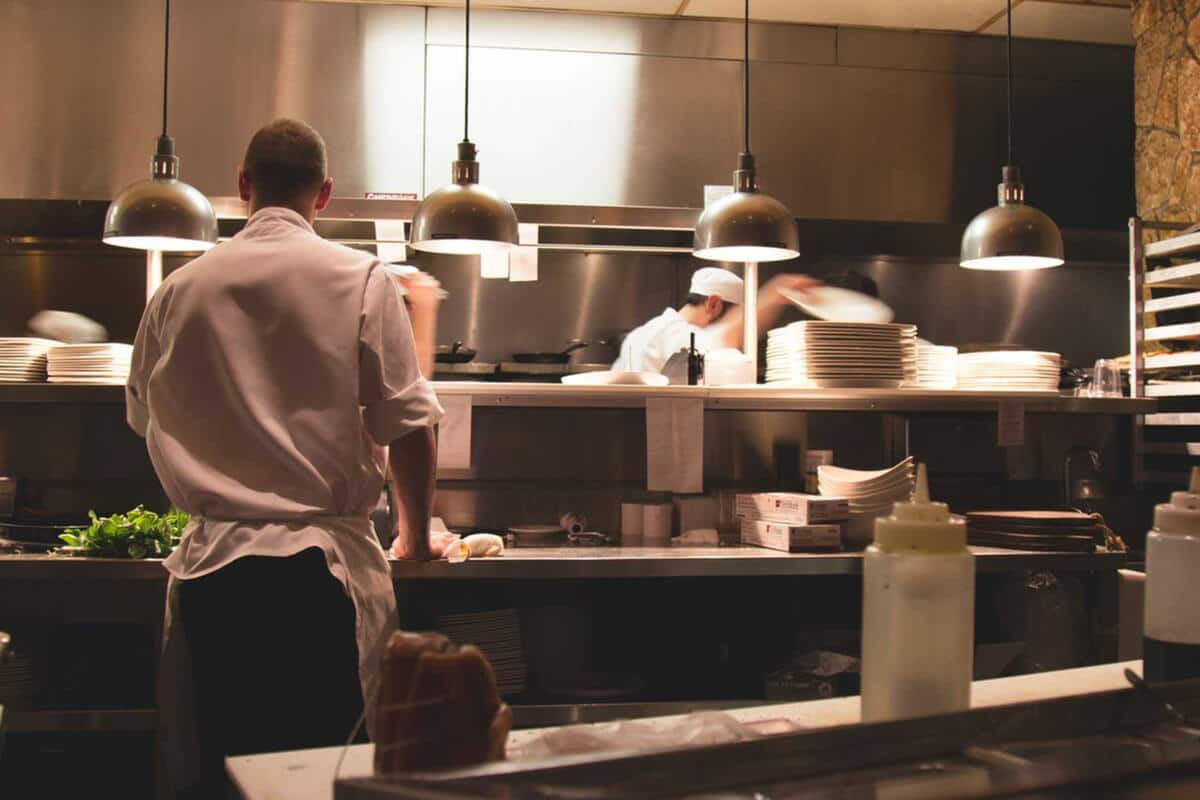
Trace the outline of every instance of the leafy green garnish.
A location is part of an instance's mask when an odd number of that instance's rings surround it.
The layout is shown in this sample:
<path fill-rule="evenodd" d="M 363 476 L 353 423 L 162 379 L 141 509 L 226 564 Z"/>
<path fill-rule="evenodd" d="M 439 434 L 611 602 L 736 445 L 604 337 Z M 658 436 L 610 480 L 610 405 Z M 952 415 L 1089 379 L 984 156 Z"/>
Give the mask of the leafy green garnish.
<path fill-rule="evenodd" d="M 88 513 L 92 524 L 87 528 L 69 528 L 58 537 L 72 548 L 80 548 L 83 555 L 114 558 L 164 558 L 177 546 L 189 518 L 187 513 L 174 508 L 162 515 L 144 509 L 141 505 L 126 514 L 99 518 L 93 510 Z"/>

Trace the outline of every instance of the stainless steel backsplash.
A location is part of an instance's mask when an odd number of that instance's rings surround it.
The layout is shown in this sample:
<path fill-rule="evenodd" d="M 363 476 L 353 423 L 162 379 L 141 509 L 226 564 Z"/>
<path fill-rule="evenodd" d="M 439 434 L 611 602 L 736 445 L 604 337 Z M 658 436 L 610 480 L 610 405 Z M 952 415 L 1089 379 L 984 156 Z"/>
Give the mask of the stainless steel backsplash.
<path fill-rule="evenodd" d="M 699 206 L 704 184 L 727 184 L 741 143 L 740 26 L 735 22 L 482 10 L 473 17 L 471 137 L 479 143 L 484 182 L 517 202 Z M 169 129 L 177 141 L 184 178 L 209 195 L 234 195 L 234 171 L 252 131 L 276 115 L 305 117 L 325 134 L 338 196 L 362 197 L 365 192 L 428 192 L 445 182 L 462 128 L 462 10 L 279 0 L 176 0 L 173 7 Z M 753 144 L 764 186 L 803 217 L 964 223 L 994 201 L 1004 150 L 1004 42 L 995 36 L 755 23 L 752 31 Z M 147 173 L 161 108 L 162 5 L 156 0 L 8 0 L 0 6 L 0 86 L 7 109 L 0 136 L 0 197 L 105 199 Z M 1077 227 L 1120 227 L 1133 208 L 1132 48 L 1029 40 L 1015 42 L 1017 155 L 1032 201 L 1062 224 Z"/>

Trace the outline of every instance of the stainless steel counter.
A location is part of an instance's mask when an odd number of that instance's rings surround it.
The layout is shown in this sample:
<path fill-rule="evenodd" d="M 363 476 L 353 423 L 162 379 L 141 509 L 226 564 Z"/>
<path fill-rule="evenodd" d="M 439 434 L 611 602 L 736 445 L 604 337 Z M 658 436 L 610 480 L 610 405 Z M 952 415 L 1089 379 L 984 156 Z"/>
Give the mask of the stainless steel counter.
<path fill-rule="evenodd" d="M 612 579 L 616 578 L 856 575 L 862 572 L 862 553 L 833 553 L 791 554 L 755 547 L 701 548 L 673 547 L 656 548 L 650 547 L 560 547 L 556 548 L 510 548 L 499 558 L 469 560 L 458 565 L 447 562 L 392 562 L 393 577 L 404 580 L 459 579 Z M 979 572 L 1001 572 L 1037 569 L 1071 571 L 1109 570 L 1123 567 L 1127 559 L 1125 553 L 1043 553 L 974 547 Z"/>
<path fill-rule="evenodd" d="M 644 406 L 648 397 L 689 397 L 703 400 L 708 409 L 721 410 L 857 411 L 911 413 L 996 413 L 1000 400 L 1023 401 L 1026 413 L 1104 414 L 1117 415 L 1153 413 L 1158 403 L 1152 399 L 1072 397 L 1046 392 L 1004 392 L 859 389 L 796 389 L 771 386 L 717 387 L 570 386 L 558 384 L 449 381 L 435 383 L 436 392 L 443 396 L 471 396 L 474 407 L 635 408 Z M 124 403 L 124 387 L 34 384 L 0 385 L 0 403 Z"/>
<path fill-rule="evenodd" d="M 679 547 L 561 547 L 553 548 L 510 548 L 502 557 L 470 560 L 464 563 L 391 561 L 393 577 L 398 580 L 470 580 L 474 579 L 539 580 L 680 577 L 709 577 L 855 575 L 862 573 L 862 553 L 792 554 L 752 547 L 693 548 Z M 0 555 L 0 579 L 43 580 L 165 580 L 167 575 L 160 560 L 99 559 L 34 555 Z M 1128 561 L 1125 553 L 1080 553 L 1034 552 L 974 547 L 980 573 L 1030 570 L 1091 571 L 1119 569 Z"/>

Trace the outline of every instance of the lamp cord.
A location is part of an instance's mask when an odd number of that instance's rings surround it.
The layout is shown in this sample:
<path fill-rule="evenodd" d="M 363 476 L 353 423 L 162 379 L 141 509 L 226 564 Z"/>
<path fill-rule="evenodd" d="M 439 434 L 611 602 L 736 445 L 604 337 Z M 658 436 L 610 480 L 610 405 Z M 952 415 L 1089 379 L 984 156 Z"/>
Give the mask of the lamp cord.
<path fill-rule="evenodd" d="M 743 67 L 744 87 L 744 131 L 743 152 L 750 153 L 750 73 L 749 50 L 749 14 L 750 0 L 745 0 L 744 11 L 744 63 Z"/>
<path fill-rule="evenodd" d="M 470 0 L 466 0 L 465 7 L 465 50 L 464 57 L 465 65 L 464 88 L 464 131 L 463 142 L 469 141 L 468 129 L 469 119 L 469 92 L 470 70 L 470 13 L 471 5 Z"/>
<path fill-rule="evenodd" d="M 1013 166 L 1013 85 L 1012 62 L 1012 0 L 1008 0 L 1007 5 L 1006 67 L 1007 79 L 1007 166 Z"/>
<path fill-rule="evenodd" d="M 170 10 L 171 6 L 170 0 L 165 0 L 164 52 L 163 67 L 163 91 L 162 114 L 162 136 L 167 136 L 168 104 L 168 79 L 169 55 Z"/>

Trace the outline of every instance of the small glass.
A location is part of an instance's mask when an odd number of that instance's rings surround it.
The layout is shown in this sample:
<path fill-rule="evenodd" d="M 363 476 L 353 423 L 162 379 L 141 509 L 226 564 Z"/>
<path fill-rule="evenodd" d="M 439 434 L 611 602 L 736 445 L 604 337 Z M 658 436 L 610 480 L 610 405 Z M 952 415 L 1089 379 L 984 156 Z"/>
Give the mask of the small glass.
<path fill-rule="evenodd" d="M 1090 396 L 1097 397 L 1123 397 L 1122 378 L 1120 364 L 1117 360 L 1109 359 L 1099 359 L 1095 362 L 1090 390 Z"/>

